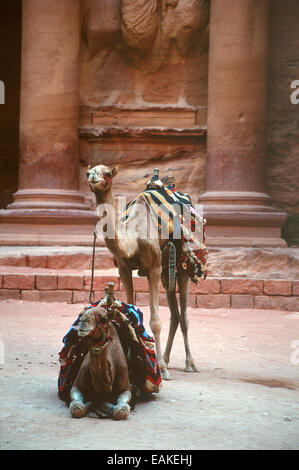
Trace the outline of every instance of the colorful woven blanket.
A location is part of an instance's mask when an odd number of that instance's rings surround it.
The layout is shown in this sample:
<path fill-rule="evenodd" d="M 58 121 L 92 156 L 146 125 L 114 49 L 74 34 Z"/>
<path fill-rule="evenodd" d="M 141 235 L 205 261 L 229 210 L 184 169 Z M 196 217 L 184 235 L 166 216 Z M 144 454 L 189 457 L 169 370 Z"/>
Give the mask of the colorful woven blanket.
<path fill-rule="evenodd" d="M 188 194 L 183 194 L 173 188 L 172 189 L 165 187 L 161 184 L 156 186 L 155 189 L 148 189 L 140 194 L 128 204 L 125 211 L 121 214 L 120 221 L 125 222 L 130 220 L 130 218 L 134 218 L 136 206 L 140 202 L 148 206 L 153 221 L 158 230 L 159 235 L 164 235 L 174 242 L 176 249 L 176 264 L 177 270 L 182 270 L 186 271 L 193 282 L 206 278 L 207 274 L 206 265 L 208 252 L 205 243 L 205 228 L 206 220 L 196 213 L 195 209 Z"/>
<path fill-rule="evenodd" d="M 135 306 L 117 300 L 109 307 L 114 309 L 116 314 L 113 322 L 120 339 L 127 360 L 132 391 L 132 401 L 134 405 L 137 400 L 142 397 L 152 393 L 156 393 L 160 392 L 162 380 L 158 363 L 156 357 L 154 343 L 154 339 L 147 334 L 143 324 L 143 313 Z M 70 399 L 70 391 L 84 358 L 88 351 L 87 347 L 77 333 L 77 328 L 79 321 L 79 316 L 63 338 L 64 345 L 59 354 L 61 365 L 58 380 L 58 394 L 61 399 L 69 403 Z M 104 308 L 107 307 L 106 300 L 102 300 L 91 305 L 91 307 L 95 307 L 99 305 Z"/>

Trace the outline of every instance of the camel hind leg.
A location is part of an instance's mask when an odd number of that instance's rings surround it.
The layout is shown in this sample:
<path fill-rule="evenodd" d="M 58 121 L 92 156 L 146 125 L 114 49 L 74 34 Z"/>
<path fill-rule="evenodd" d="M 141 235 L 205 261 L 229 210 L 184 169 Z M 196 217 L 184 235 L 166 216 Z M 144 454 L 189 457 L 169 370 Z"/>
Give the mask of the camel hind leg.
<path fill-rule="evenodd" d="M 180 321 L 181 330 L 183 335 L 185 348 L 186 358 L 186 363 L 185 372 L 198 372 L 198 370 L 193 359 L 190 349 L 188 335 L 188 326 L 189 324 L 187 316 L 187 309 L 189 294 L 189 285 L 190 281 L 188 276 L 184 273 L 178 273 L 177 276 L 180 298 L 180 306 L 181 310 Z"/>
<path fill-rule="evenodd" d="M 166 364 L 168 365 L 170 359 L 170 355 L 174 339 L 178 325 L 180 321 L 180 314 L 177 303 L 176 295 L 175 291 L 170 291 L 166 288 L 166 294 L 171 316 L 170 317 L 170 321 L 168 337 L 166 346 L 163 357 Z"/>
<path fill-rule="evenodd" d="M 157 267 L 153 267 L 149 272 L 148 276 L 150 299 L 150 326 L 155 339 L 156 353 L 158 362 L 162 377 L 165 381 L 170 379 L 170 375 L 167 369 L 167 367 L 162 355 L 161 346 L 160 333 L 161 335 L 161 322 L 159 314 L 159 295 L 160 287 L 161 269 L 160 265 Z"/>

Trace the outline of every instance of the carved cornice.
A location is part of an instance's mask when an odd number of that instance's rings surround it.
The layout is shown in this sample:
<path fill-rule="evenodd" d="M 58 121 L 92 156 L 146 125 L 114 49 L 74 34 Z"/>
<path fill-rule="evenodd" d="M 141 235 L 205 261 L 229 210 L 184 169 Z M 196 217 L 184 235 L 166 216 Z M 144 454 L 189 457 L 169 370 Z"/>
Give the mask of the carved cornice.
<path fill-rule="evenodd" d="M 109 137 L 116 137 L 139 138 L 159 136 L 160 137 L 185 137 L 198 138 L 206 135 L 207 127 L 184 128 L 186 129 L 175 128 L 155 127 L 103 127 L 81 126 L 79 128 L 79 134 L 80 138 L 88 139 L 89 141 L 98 140 L 98 138 Z"/>
<path fill-rule="evenodd" d="M 114 137 L 141 138 L 157 136 L 162 137 L 186 137 L 197 138 L 206 134 L 206 115 L 207 111 L 206 107 L 176 106 L 171 105 L 163 106 L 156 105 L 144 106 L 115 105 L 117 106 L 103 106 L 91 107 L 81 106 L 79 134 L 81 138 L 92 140 L 105 137 Z"/>

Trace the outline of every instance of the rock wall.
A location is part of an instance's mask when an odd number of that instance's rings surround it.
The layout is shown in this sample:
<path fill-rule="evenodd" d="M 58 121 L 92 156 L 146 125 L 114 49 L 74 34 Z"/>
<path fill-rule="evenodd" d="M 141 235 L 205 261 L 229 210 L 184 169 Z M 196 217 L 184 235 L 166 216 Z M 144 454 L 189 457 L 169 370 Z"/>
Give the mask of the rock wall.
<path fill-rule="evenodd" d="M 87 164 L 104 163 L 108 165 L 118 164 L 120 170 L 114 184 L 115 194 L 125 194 L 130 198 L 143 189 L 154 168 L 159 167 L 162 175 L 173 173 L 180 188 L 193 194 L 195 198 L 204 190 L 205 136 L 207 100 L 208 50 L 209 2 L 201 0 L 86 0 L 82 4 L 82 33 L 80 95 L 80 107 L 81 163 L 82 167 L 81 188 L 91 200 L 85 180 L 85 168 Z"/>
<path fill-rule="evenodd" d="M 5 104 L 0 104 L 0 208 L 5 208 L 12 200 L 12 194 L 17 190 L 18 184 L 18 165 L 19 143 L 19 122 L 20 76 L 21 44 L 21 0 L 1 0 L 0 5 L 0 80 L 4 82 L 5 88 Z"/>
<path fill-rule="evenodd" d="M 116 194 L 125 194 L 130 198 L 143 188 L 154 167 L 159 167 L 163 175 L 172 171 L 180 189 L 189 192 L 195 202 L 204 190 L 206 153 L 205 135 L 207 102 L 209 2 L 193 0 L 130 0 L 85 0 L 82 4 L 82 45 L 80 91 L 81 141 L 81 189 L 93 205 L 93 200 L 85 180 L 85 169 L 87 165 L 102 162 L 108 165 L 118 165 L 120 170 L 114 185 Z M 267 192 L 272 196 L 274 206 L 288 212 L 288 218 L 282 233 L 290 245 L 299 245 L 298 138 L 298 108 L 290 103 L 290 82 L 299 77 L 298 64 L 298 33 L 299 12 L 296 6 L 296 0 L 272 0 L 270 5 L 269 54 L 268 146 L 267 170 L 265 175 Z"/>
<path fill-rule="evenodd" d="M 273 200 L 273 204 L 277 207 L 284 210 L 288 213 L 288 218 L 283 230 L 283 235 L 290 245 L 299 245 L 299 104 L 295 105 L 291 103 L 290 96 L 292 91 L 290 85 L 293 80 L 299 80 L 299 38 L 298 34 L 299 18 L 298 0 L 287 0 L 283 2 L 279 0 L 271 0 L 270 5 L 269 67 L 268 118 L 268 155 L 266 180 L 267 190 Z"/>
<path fill-rule="evenodd" d="M 162 175 L 173 173 L 180 189 L 189 192 L 195 203 L 204 189 L 206 153 L 206 127 L 208 68 L 209 0 L 81 0 L 81 8 L 80 135 L 80 188 L 93 205 L 94 201 L 86 182 L 85 171 L 88 164 L 104 163 L 119 166 L 119 173 L 115 181 L 115 194 L 125 194 L 130 198 L 142 190 L 154 167 L 160 167 Z M 290 103 L 291 81 L 299 79 L 299 42 L 298 35 L 299 13 L 297 0 L 270 0 L 268 124 L 268 153 L 266 179 L 266 188 L 276 207 L 288 212 L 288 218 L 282 233 L 290 245 L 299 245 L 299 209 L 298 172 L 299 106 Z M 0 208 L 5 208 L 12 200 L 12 195 L 18 187 L 19 121 L 21 56 L 21 0 L 2 0 L 0 7 L 0 78 L 5 84 L 6 105 L 0 105 Z"/>

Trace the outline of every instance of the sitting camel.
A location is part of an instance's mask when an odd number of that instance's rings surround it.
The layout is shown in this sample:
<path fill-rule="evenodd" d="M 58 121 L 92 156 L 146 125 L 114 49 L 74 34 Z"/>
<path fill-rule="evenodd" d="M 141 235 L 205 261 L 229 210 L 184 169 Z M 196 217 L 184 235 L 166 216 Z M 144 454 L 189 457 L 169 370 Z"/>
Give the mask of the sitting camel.
<path fill-rule="evenodd" d="M 163 379 L 170 379 L 170 375 L 167 369 L 174 337 L 179 323 L 180 324 L 184 339 L 186 358 L 186 372 L 193 372 L 197 371 L 195 364 L 190 351 L 188 339 L 188 322 L 186 313 L 188 300 L 189 286 L 189 276 L 184 272 L 177 272 L 177 279 L 180 297 L 180 312 L 178 306 L 175 291 L 169 289 L 162 275 L 162 281 L 164 285 L 171 314 L 169 334 L 164 356 L 162 356 L 160 339 L 161 325 L 159 314 L 159 297 L 163 250 L 166 248 L 169 240 L 160 237 L 151 239 L 136 235 L 135 224 L 130 232 L 130 219 L 126 223 L 126 238 L 119 236 L 118 225 L 116 210 L 111 210 L 114 206 L 112 191 L 112 179 L 117 173 L 117 167 L 111 169 L 104 165 L 98 165 L 92 168 L 88 168 L 87 175 L 90 186 L 95 195 L 99 220 L 105 218 L 108 229 L 104 233 L 104 239 L 107 247 L 116 259 L 120 277 L 125 289 L 128 303 L 134 304 L 132 273 L 133 269 L 138 269 L 147 276 L 149 285 L 150 303 L 150 325 L 155 341 L 157 358 Z M 149 228 L 150 220 L 150 211 L 148 206 L 144 205 Z"/>
<path fill-rule="evenodd" d="M 91 407 L 96 408 L 97 414 L 101 417 L 109 417 L 117 420 L 126 419 L 130 412 L 130 408 L 129 403 L 131 399 L 130 384 L 127 363 L 118 335 L 111 321 L 113 312 L 98 306 L 89 308 L 83 311 L 80 317 L 78 328 L 78 336 L 82 338 L 86 344 L 89 351 L 85 357 L 70 392 L 71 403 L 69 407 L 72 417 L 79 418 L 85 417 Z"/>

